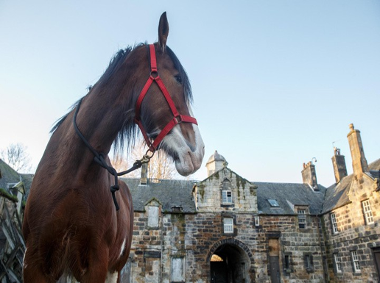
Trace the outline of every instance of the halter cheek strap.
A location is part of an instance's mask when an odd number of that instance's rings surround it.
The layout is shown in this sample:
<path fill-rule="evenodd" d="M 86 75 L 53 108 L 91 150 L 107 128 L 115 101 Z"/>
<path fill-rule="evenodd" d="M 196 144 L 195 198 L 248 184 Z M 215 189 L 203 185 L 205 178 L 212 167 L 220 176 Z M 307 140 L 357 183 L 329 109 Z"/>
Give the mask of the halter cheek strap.
<path fill-rule="evenodd" d="M 161 142 L 164 138 L 176 125 L 184 122 L 189 123 L 197 124 L 197 120 L 193 117 L 179 114 L 175 105 L 169 93 L 160 77 L 158 73 L 156 57 L 155 48 L 153 44 L 149 44 L 150 60 L 150 66 L 151 70 L 150 75 L 141 92 L 137 100 L 135 108 L 135 123 L 138 125 L 151 152 L 154 153 Z M 162 93 L 173 115 L 173 119 L 164 127 L 153 142 L 153 144 L 150 140 L 142 124 L 140 113 L 141 105 L 149 89 L 153 82 L 156 82 Z"/>

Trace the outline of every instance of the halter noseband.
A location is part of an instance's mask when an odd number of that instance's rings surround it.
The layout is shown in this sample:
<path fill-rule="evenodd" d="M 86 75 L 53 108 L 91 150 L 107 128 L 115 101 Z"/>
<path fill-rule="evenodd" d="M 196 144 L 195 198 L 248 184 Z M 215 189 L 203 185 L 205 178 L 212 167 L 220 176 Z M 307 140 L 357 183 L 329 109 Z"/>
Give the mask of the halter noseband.
<path fill-rule="evenodd" d="M 164 138 L 176 125 L 184 122 L 189 123 L 197 124 L 197 120 L 193 117 L 179 114 L 175 105 L 169 93 L 159 75 L 157 65 L 155 48 L 153 44 L 149 44 L 150 60 L 150 68 L 151 70 L 150 75 L 141 92 L 137 100 L 135 108 L 135 123 L 138 125 L 151 152 L 154 153 L 161 142 Z M 153 142 L 153 144 L 150 140 L 147 133 L 144 128 L 141 121 L 140 112 L 141 105 L 144 99 L 146 94 L 153 82 L 156 82 L 168 104 L 173 115 L 173 119 L 167 123 L 167 124 L 161 131 Z"/>

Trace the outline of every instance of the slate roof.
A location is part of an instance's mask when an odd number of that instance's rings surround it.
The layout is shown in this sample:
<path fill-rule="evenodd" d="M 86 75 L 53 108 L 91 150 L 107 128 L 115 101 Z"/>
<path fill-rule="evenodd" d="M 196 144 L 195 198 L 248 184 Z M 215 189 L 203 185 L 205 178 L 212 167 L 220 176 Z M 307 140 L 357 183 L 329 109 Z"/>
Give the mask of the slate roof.
<path fill-rule="evenodd" d="M 6 163 L 1 159 L 0 160 L 0 169 L 1 173 L 0 184 L 0 188 L 4 189 L 8 189 L 8 184 L 11 183 L 18 183 L 20 180 L 20 175 Z"/>
<path fill-rule="evenodd" d="M 121 178 L 128 186 L 131 192 L 135 211 L 145 211 L 145 205 L 153 199 L 155 199 L 161 203 L 163 212 L 177 212 L 175 207 L 180 207 L 180 211 L 184 213 L 195 213 L 196 210 L 192 192 L 195 182 L 196 181 L 178 180 L 157 180 L 156 182 L 149 180 L 147 185 L 140 185 L 140 179 L 130 178 Z"/>
<path fill-rule="evenodd" d="M 331 185 L 328 189 L 327 187 L 326 195 L 323 207 L 322 213 L 325 213 L 349 203 L 350 201 L 348 195 L 350 191 L 353 175 L 353 173 L 343 178 L 339 183 Z M 366 172 L 370 177 L 374 178 L 378 178 L 377 175 L 380 175 L 379 170 L 380 172 L 380 159 L 379 159 L 369 164 L 369 168 L 370 172 Z"/>
<path fill-rule="evenodd" d="M 257 200 L 259 213 L 266 214 L 272 214 L 276 215 L 283 214 L 297 214 L 294 211 L 294 205 L 308 206 L 310 214 L 320 214 L 326 189 L 326 188 L 318 184 L 319 191 L 312 190 L 310 186 L 306 184 L 290 183 L 279 183 L 257 182 L 252 183 L 257 186 Z M 275 199 L 279 205 L 278 207 L 272 207 L 268 201 L 268 199 Z"/>
<path fill-rule="evenodd" d="M 34 177 L 34 174 L 20 174 L 22 178 L 22 182 L 24 183 L 25 189 L 25 194 L 24 199 L 26 200 L 27 196 L 28 197 L 30 190 L 31 185 Z"/>

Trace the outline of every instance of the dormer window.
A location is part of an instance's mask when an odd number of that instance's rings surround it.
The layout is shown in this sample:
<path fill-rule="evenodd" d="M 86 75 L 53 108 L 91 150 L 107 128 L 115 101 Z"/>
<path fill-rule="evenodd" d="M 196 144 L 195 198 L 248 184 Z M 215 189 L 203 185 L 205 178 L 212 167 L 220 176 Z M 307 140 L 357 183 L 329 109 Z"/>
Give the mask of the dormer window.
<path fill-rule="evenodd" d="M 223 190 L 222 193 L 222 203 L 225 204 L 232 204 L 232 192 L 229 190 Z"/>
<path fill-rule="evenodd" d="M 306 209 L 297 209 L 298 216 L 298 220 L 299 228 L 306 228 Z"/>
<path fill-rule="evenodd" d="M 225 178 L 222 183 L 221 186 L 221 199 L 222 205 L 232 205 L 233 203 L 232 195 L 231 182 L 226 178 Z"/>

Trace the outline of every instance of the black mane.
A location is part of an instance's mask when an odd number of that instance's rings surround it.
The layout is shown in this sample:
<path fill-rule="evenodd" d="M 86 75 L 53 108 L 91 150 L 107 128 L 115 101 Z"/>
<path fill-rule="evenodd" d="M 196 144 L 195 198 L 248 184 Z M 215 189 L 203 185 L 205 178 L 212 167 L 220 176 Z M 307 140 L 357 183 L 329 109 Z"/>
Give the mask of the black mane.
<path fill-rule="evenodd" d="M 108 68 L 106 70 L 99 80 L 108 80 L 114 72 L 124 60 L 133 49 L 132 47 L 128 46 L 127 48 L 119 50 L 113 57 L 110 61 Z M 93 86 L 89 86 L 88 89 L 88 93 L 83 97 L 76 102 L 69 108 L 69 112 L 57 120 L 50 131 L 50 133 L 54 133 L 58 128 L 65 120 L 69 114 L 73 109 L 75 109 L 78 104 L 84 97 L 90 93 L 93 88 Z"/>
<path fill-rule="evenodd" d="M 133 146 L 138 133 L 138 128 L 135 123 L 133 119 L 125 119 L 122 128 L 119 132 L 114 142 L 114 147 L 115 153 L 123 150 L 124 146 L 124 142 L 127 141 L 128 149 L 130 149 L 132 144 Z M 146 45 L 146 43 L 141 43 L 133 47 L 129 46 L 127 48 L 119 50 L 113 57 L 110 61 L 108 68 L 106 70 L 95 85 L 102 81 L 106 81 L 109 80 L 116 70 L 119 68 L 131 51 L 140 46 Z M 190 104 L 193 100 L 191 86 L 186 72 L 178 59 L 172 50 L 166 45 L 166 51 L 173 62 L 174 66 L 178 71 L 182 79 L 182 83 L 184 88 L 184 92 L 186 101 Z M 69 112 L 57 120 L 50 131 L 50 133 L 54 133 L 65 120 L 68 116 L 86 96 L 90 94 L 94 87 L 90 86 L 88 89 L 88 93 L 71 106 Z M 130 113 L 126 113 L 126 116 L 133 114 L 132 112 Z"/>

